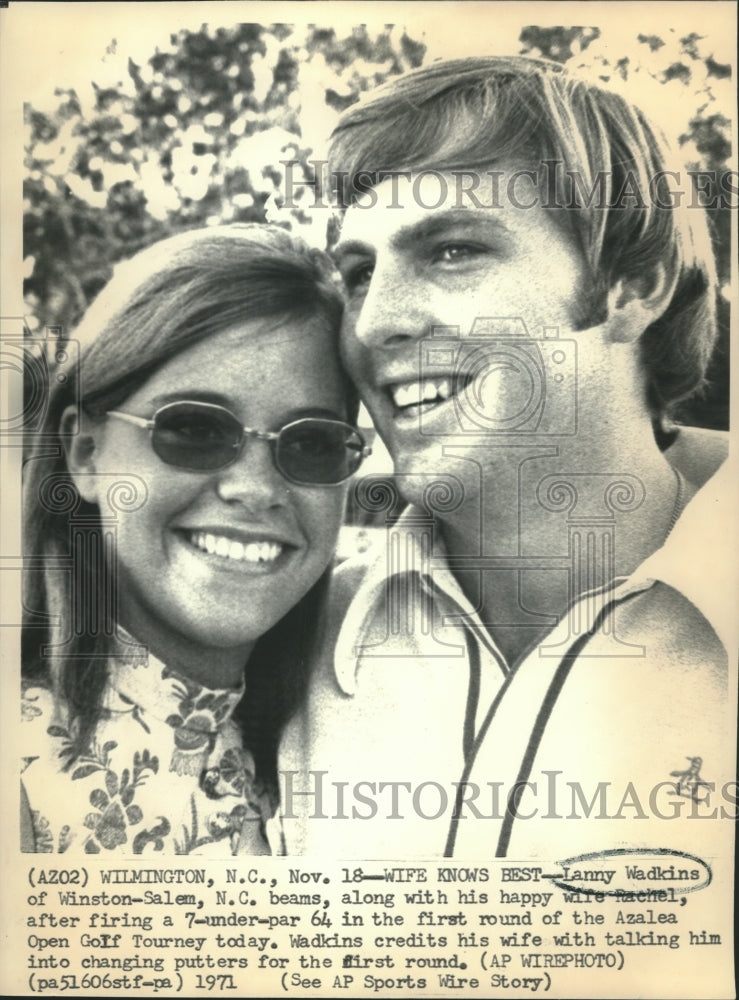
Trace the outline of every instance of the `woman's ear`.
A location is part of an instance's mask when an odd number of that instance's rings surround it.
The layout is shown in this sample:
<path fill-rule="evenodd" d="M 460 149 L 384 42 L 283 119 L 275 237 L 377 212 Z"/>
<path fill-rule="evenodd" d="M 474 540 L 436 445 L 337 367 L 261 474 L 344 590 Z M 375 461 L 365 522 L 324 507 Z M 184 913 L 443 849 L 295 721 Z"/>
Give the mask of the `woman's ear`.
<path fill-rule="evenodd" d="M 677 282 L 677 275 L 674 268 L 668 269 L 663 262 L 658 262 L 643 274 L 629 279 L 619 279 L 610 290 L 608 296 L 608 321 L 610 338 L 613 343 L 628 343 L 636 341 L 648 326 L 664 313 L 672 299 Z"/>
<path fill-rule="evenodd" d="M 80 410 L 78 405 L 69 405 L 63 412 L 60 420 L 59 431 L 65 453 L 67 468 L 82 498 L 90 503 L 97 503 L 96 462 L 98 444 L 102 427 L 100 421 L 96 421 Z"/>

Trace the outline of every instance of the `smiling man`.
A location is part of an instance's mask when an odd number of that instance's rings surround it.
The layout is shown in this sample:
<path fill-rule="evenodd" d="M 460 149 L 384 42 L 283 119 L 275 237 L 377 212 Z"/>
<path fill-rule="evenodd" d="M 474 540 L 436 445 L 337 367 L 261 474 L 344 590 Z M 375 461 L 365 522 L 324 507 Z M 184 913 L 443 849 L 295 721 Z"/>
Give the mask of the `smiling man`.
<path fill-rule="evenodd" d="M 729 545 L 718 469 L 726 447 L 714 434 L 679 428 L 669 420 L 678 404 L 701 389 L 715 339 L 715 273 L 704 213 L 669 166 L 661 141 L 640 112 L 620 97 L 570 77 L 558 66 L 526 59 L 485 58 L 438 63 L 394 81 L 346 112 L 333 135 L 331 166 L 346 210 L 335 254 L 348 297 L 343 337 L 344 359 L 395 465 L 392 481 L 361 484 L 356 498 L 375 511 L 398 496 L 409 505 L 372 561 L 343 566 L 335 583 L 330 623 L 307 707 L 288 732 L 283 755 L 287 849 L 359 857 L 564 856 L 636 843 L 692 847 L 707 825 L 679 821 L 707 807 L 702 785 L 686 791 L 670 777 L 699 753 L 721 819 L 731 811 L 726 652 L 727 619 L 717 598 L 732 576 L 720 560 Z"/>

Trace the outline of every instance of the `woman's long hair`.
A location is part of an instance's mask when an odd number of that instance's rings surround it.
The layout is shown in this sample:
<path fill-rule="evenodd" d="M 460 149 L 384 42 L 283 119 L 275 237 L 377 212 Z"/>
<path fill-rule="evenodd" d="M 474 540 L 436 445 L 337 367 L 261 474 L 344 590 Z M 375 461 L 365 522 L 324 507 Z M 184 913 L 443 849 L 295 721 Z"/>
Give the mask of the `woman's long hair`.
<path fill-rule="evenodd" d="M 103 523 L 98 508 L 82 499 L 67 469 L 60 423 L 65 409 L 74 404 L 95 418 L 118 407 L 163 364 L 185 349 L 247 318 L 304 321 L 320 316 L 338 334 L 343 303 L 326 257 L 279 228 L 259 225 L 210 228 L 181 234 L 156 244 L 117 267 L 112 280 L 93 304 L 63 351 L 69 362 L 62 378 L 51 368 L 46 411 L 31 434 L 24 472 L 24 584 L 23 677 L 30 682 L 48 684 L 68 709 L 73 758 L 85 749 L 99 717 L 109 657 L 121 650 L 115 619 L 115 543 L 108 524 Z M 306 665 L 321 616 L 327 573 L 298 604 L 257 642 L 247 665 L 245 705 L 240 709 L 245 741 L 256 757 L 258 772 L 271 784 L 275 779 L 276 748 L 280 730 L 301 700 L 307 683 Z M 146 486 L 134 476 L 111 484 L 122 506 L 139 503 Z M 350 418 L 356 417 L 357 399 L 347 381 Z"/>

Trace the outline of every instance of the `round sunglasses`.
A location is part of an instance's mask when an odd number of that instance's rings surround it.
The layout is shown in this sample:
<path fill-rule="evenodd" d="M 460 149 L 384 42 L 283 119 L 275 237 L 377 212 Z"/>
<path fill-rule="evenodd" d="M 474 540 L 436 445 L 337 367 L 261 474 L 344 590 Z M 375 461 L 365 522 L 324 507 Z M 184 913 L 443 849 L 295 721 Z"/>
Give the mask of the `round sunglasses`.
<path fill-rule="evenodd" d="M 119 411 L 108 411 L 107 415 L 150 430 L 153 451 L 167 464 L 192 471 L 205 472 L 221 470 L 232 464 L 239 458 L 246 438 L 267 442 L 270 446 L 275 467 L 291 483 L 310 486 L 337 485 L 352 476 L 371 451 L 361 433 L 353 426 L 340 420 L 312 417 L 300 418 L 285 425 L 278 431 L 264 431 L 243 426 L 229 410 L 216 404 L 196 401 L 177 401 L 162 406 L 148 419 Z"/>

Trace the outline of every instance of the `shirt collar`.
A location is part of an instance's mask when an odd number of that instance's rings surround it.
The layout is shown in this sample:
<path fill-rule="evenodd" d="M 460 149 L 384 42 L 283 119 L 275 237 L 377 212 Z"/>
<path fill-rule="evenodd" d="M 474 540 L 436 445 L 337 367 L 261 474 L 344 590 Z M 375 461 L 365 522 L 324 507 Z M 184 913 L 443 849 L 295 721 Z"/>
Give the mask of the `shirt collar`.
<path fill-rule="evenodd" d="M 386 598 L 388 580 L 395 576 L 404 576 L 407 571 L 400 566 L 388 573 L 387 545 L 382 544 L 375 559 L 370 562 L 359 586 L 351 601 L 339 631 L 334 657 L 335 677 L 344 694 L 353 695 L 356 690 L 357 648 L 362 645 L 377 608 Z M 435 538 L 433 550 L 430 554 L 433 565 L 433 576 L 419 569 L 429 564 L 429 556 L 414 528 L 414 521 L 418 520 L 418 510 L 410 505 L 403 513 L 395 525 L 395 530 L 402 533 L 406 563 L 419 578 L 421 587 L 430 594 L 436 606 L 447 600 L 449 612 L 464 613 L 472 625 L 479 625 L 474 629 L 476 642 L 494 650 L 489 636 L 474 608 L 446 563 L 447 551 L 441 536 Z"/>
<path fill-rule="evenodd" d="M 626 585 L 636 585 L 648 581 L 660 581 L 682 594 L 702 613 L 727 649 L 735 649 L 738 638 L 734 597 L 739 579 L 736 561 L 737 529 L 733 496 L 736 491 L 736 471 L 727 461 L 691 499 L 661 548 L 648 557 L 631 575 Z"/>
<path fill-rule="evenodd" d="M 611 592 L 611 598 L 618 600 L 651 586 L 656 581 L 666 583 L 693 603 L 709 622 L 727 649 L 734 648 L 737 641 L 736 615 L 730 595 L 736 594 L 739 572 L 730 555 L 736 551 L 736 527 L 732 509 L 729 466 L 725 464 L 689 502 L 662 547 L 650 556 Z M 403 575 L 400 567 L 389 575 L 386 548 L 382 546 L 378 555 L 370 564 L 350 605 L 339 632 L 334 661 L 336 679 L 344 694 L 353 695 L 356 690 L 357 647 L 362 643 L 378 604 L 386 599 L 386 584 L 391 575 Z M 479 618 L 446 563 L 446 550 L 440 537 L 433 551 L 433 578 L 419 572 L 421 584 L 437 598 L 440 594 L 468 615 L 473 625 Z M 404 532 L 404 544 L 410 546 L 408 565 L 422 567 L 426 556 L 412 527 L 416 513 L 411 506 L 401 516 L 396 527 Z M 475 631 L 477 641 L 488 646 L 489 636 L 481 624 Z"/>
<path fill-rule="evenodd" d="M 123 646 L 121 654 L 110 658 L 109 666 L 109 688 L 103 706 L 110 711 L 131 711 L 133 706 L 161 721 L 165 721 L 174 729 L 186 728 L 202 733 L 217 733 L 232 715 L 244 692 L 244 685 L 229 689 L 209 688 L 190 679 L 168 667 L 150 653 L 143 657 L 139 654 L 127 655 Z"/>

